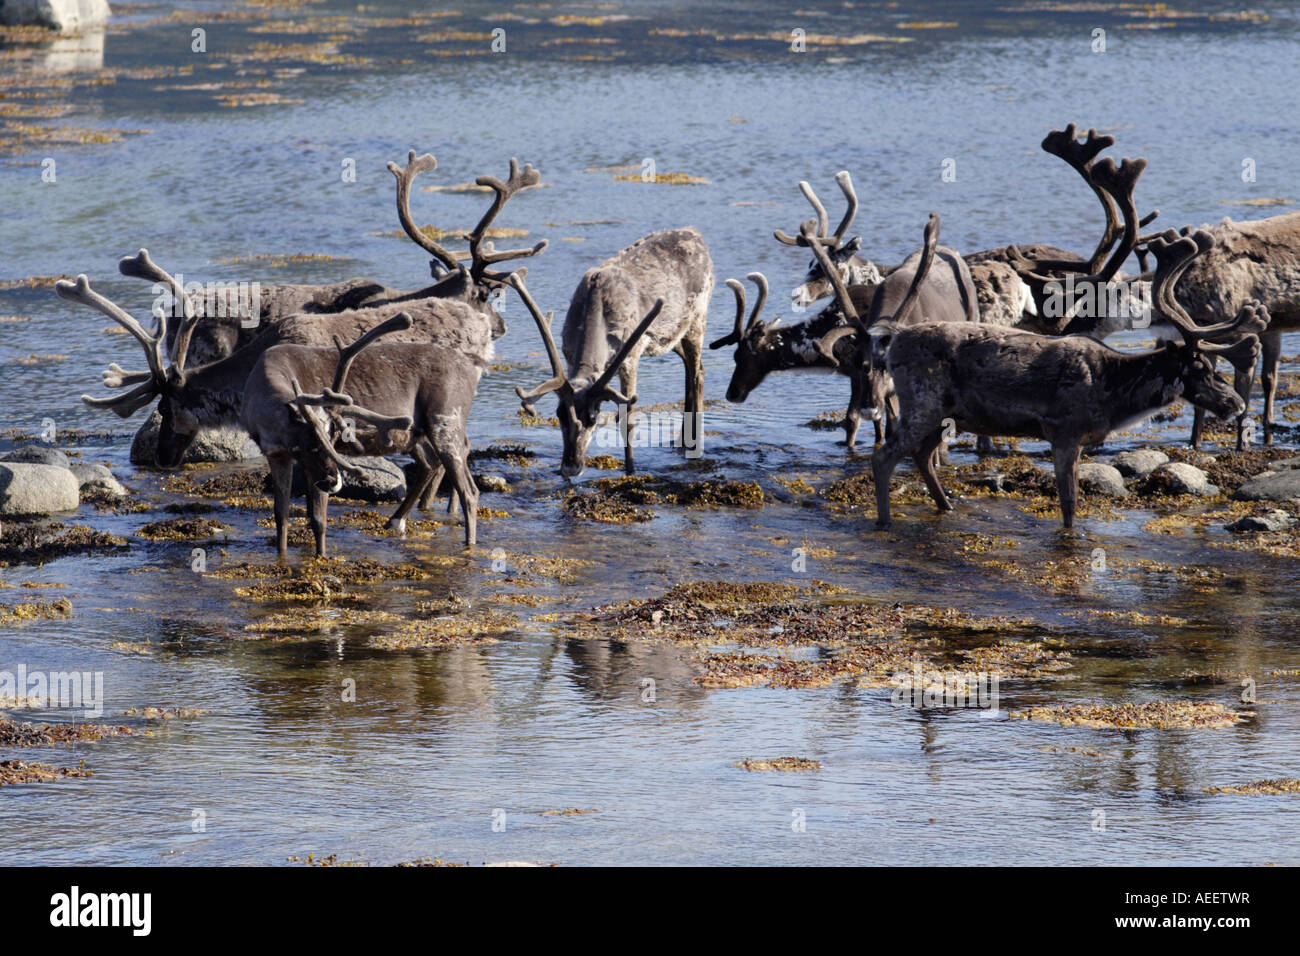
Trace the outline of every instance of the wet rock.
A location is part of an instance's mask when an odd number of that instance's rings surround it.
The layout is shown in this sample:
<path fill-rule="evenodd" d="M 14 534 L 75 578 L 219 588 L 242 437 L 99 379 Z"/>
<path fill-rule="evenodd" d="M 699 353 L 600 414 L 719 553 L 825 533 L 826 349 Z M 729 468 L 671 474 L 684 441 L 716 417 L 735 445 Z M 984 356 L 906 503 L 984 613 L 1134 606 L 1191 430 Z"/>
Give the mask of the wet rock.
<path fill-rule="evenodd" d="M 402 501 L 407 491 L 406 475 L 401 467 L 385 458 L 375 457 L 349 457 L 348 461 L 362 470 L 361 474 L 343 473 L 343 487 L 335 496 L 374 503 Z M 302 495 L 306 493 L 306 483 L 300 469 L 294 466 L 293 495 Z"/>
<path fill-rule="evenodd" d="M 77 479 L 81 495 L 95 494 L 113 497 L 123 497 L 127 495 L 127 491 L 116 479 L 108 468 L 102 465 L 78 462 L 74 462 L 69 465 L 70 470 Z"/>
<path fill-rule="evenodd" d="M 1201 497 L 1212 496 L 1219 493 L 1219 488 L 1209 482 L 1207 475 L 1199 467 L 1179 462 L 1172 462 L 1161 465 L 1151 472 L 1143 481 L 1143 494 L 1163 494 L 1173 496 L 1187 495 Z"/>
<path fill-rule="evenodd" d="M 69 469 L 45 464 L 10 462 L 0 466 L 0 515 L 45 515 L 76 510 L 80 503 L 78 480 Z"/>
<path fill-rule="evenodd" d="M 241 428 L 227 428 L 201 429 L 183 457 L 183 463 L 210 462 L 231 462 L 257 459 L 261 453 L 256 444 Z M 161 415 L 155 410 L 137 433 L 132 443 L 130 458 L 132 464 L 155 467 L 158 430 L 161 423 Z"/>
<path fill-rule="evenodd" d="M 1170 460 L 1168 455 L 1163 452 L 1152 449 L 1140 449 L 1119 453 L 1112 461 L 1112 465 L 1123 477 L 1144 477 Z"/>
<path fill-rule="evenodd" d="M 968 480 L 969 484 L 974 487 L 988 490 L 995 493 L 1001 493 L 1005 491 L 1004 484 L 1006 477 L 1002 472 L 992 472 L 986 474 L 975 476 Z"/>
<path fill-rule="evenodd" d="M 475 481 L 480 491 L 492 493 L 504 493 L 509 491 L 510 487 L 505 478 L 499 475 L 491 474 L 493 475 L 475 475 Z"/>
<path fill-rule="evenodd" d="M 1281 502 L 1294 498 L 1300 498 L 1300 459 L 1286 459 L 1270 463 L 1270 470 L 1251 478 L 1240 486 L 1232 497 L 1238 500 L 1261 500 Z"/>
<path fill-rule="evenodd" d="M 1286 512 L 1277 509 L 1273 509 L 1263 513 L 1245 516 L 1225 525 L 1226 530 L 1239 533 L 1250 532 L 1273 532 L 1289 530 L 1298 520 Z"/>
<path fill-rule="evenodd" d="M 68 458 L 64 453 L 52 447 L 37 445 L 29 445 L 14 449 L 0 456 L 0 462 L 16 462 L 48 465 L 65 468 L 70 467 Z"/>
<path fill-rule="evenodd" d="M 72 33 L 84 29 L 103 26 L 112 12 L 106 0 L 0 0 L 0 24 L 11 26 L 40 26 L 66 33 Z"/>
<path fill-rule="evenodd" d="M 1085 462 L 1078 465 L 1078 484 L 1086 493 L 1120 497 L 1127 493 L 1121 473 L 1116 467 L 1096 462 Z"/>

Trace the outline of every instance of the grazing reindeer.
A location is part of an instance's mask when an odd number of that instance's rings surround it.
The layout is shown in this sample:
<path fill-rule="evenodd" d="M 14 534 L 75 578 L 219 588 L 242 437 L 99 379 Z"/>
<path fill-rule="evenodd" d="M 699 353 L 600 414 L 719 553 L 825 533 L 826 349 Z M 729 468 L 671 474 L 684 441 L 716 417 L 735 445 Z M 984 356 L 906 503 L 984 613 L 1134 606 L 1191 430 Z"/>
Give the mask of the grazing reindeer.
<path fill-rule="evenodd" d="M 222 360 L 190 369 L 187 363 L 192 336 L 201 319 L 176 279 L 155 264 L 143 248 L 135 256 L 123 257 L 118 266 L 123 274 L 170 286 L 183 314 L 168 364 L 164 352 L 171 329 L 164 312 L 158 334 L 151 337 L 132 316 L 91 290 L 83 275 L 74 283 L 64 281 L 55 285 L 58 295 L 96 309 L 123 325 L 143 346 L 149 366 L 148 371 L 128 372 L 114 363 L 103 374 L 104 385 L 115 388 L 135 386 L 130 392 L 111 398 L 82 397 L 87 406 L 107 408 L 125 419 L 158 396 L 161 421 L 156 454 L 157 464 L 165 468 L 177 467 L 200 428 L 237 425 L 245 383 L 261 355 L 269 348 L 285 343 L 327 346 L 337 337 L 352 339 L 397 310 L 390 306 L 328 314 L 291 316 L 264 329 L 255 340 Z M 449 299 L 428 298 L 410 303 L 405 309 L 414 318 L 409 328 L 393 331 L 394 341 L 433 342 L 460 352 L 483 367 L 492 359 L 494 331 L 487 316 L 466 303 Z"/>
<path fill-rule="evenodd" d="M 1227 218 L 1208 230 L 1215 245 L 1186 270 L 1179 281 L 1177 295 L 1199 322 L 1213 321 L 1236 313 L 1252 299 L 1263 303 L 1272 318 L 1269 326 L 1260 336 L 1262 347 L 1261 383 L 1264 396 L 1264 444 L 1272 444 L 1274 428 L 1274 407 L 1283 333 L 1300 330 L 1300 211 L 1259 220 L 1235 222 Z M 1248 401 L 1256 368 L 1253 362 L 1248 366 L 1236 365 L 1235 383 L 1239 394 Z M 1204 428 L 1204 409 L 1195 409 L 1191 445 L 1199 448 Z M 1244 410 L 1238 421 L 1237 449 L 1245 447 L 1247 416 Z"/>
<path fill-rule="evenodd" d="M 825 208 L 806 182 L 800 182 L 800 189 L 813 207 L 817 215 L 817 237 L 822 240 L 830 262 L 845 286 L 865 285 L 874 286 L 882 280 L 881 270 L 872 262 L 857 255 L 862 245 L 861 236 L 845 241 L 844 235 L 858 212 L 859 203 L 849 173 L 841 170 L 835 178 L 847 202 L 847 209 L 834 234 L 828 237 L 829 220 Z M 800 310 L 823 298 L 834 294 L 834 287 L 822 262 L 815 257 L 810 263 L 803 281 L 792 293 L 792 308 Z M 785 245 L 798 245 L 797 240 L 778 231 L 776 238 Z"/>
<path fill-rule="evenodd" d="M 447 470 L 459 498 L 465 522 L 465 545 L 470 548 L 476 541 L 477 491 L 468 469 L 466 423 L 482 369 L 472 359 L 457 350 L 426 343 L 374 343 L 379 336 L 411 328 L 411 315 L 401 312 L 368 331 L 346 349 L 338 339 L 335 349 L 300 345 L 277 345 L 262 353 L 247 380 L 239 420 L 266 455 L 273 480 L 278 556 L 286 557 L 292 467 L 295 461 L 301 465 L 308 484 L 308 511 L 318 557 L 324 557 L 327 497 L 342 486 L 342 471 L 358 470 L 335 450 L 338 445 L 366 455 L 413 454 L 420 470 L 387 527 L 404 530 L 405 517 L 423 492 Z M 301 383 L 320 383 L 333 382 L 318 393 L 304 394 Z"/>
<path fill-rule="evenodd" d="M 1149 245 L 1158 262 L 1152 289 L 1156 308 L 1181 334 L 1183 340 L 1143 354 L 1122 353 L 1086 336 L 1048 337 L 1022 331 L 982 325 L 925 322 L 908 327 L 878 329 L 872 353 L 873 361 L 882 361 L 893 379 L 901 410 L 899 426 L 871 459 L 880 527 L 890 522 L 889 481 L 899 460 L 910 454 L 941 512 L 952 508 L 936 476 L 932 455 L 943 441 L 948 425 L 985 435 L 1012 435 L 1046 440 L 1051 444 L 1063 526 L 1072 528 L 1077 500 L 1077 465 L 1082 446 L 1101 443 L 1112 432 L 1141 420 L 1180 397 L 1219 414 L 1240 411 L 1241 398 L 1213 370 L 1213 355 L 1257 355 L 1260 347 L 1256 333 L 1267 325 L 1266 310 L 1252 301 L 1234 320 L 1209 327 L 1197 326 L 1173 298 L 1174 284 L 1195 256 L 1209 248 L 1210 236 L 1200 232 L 1173 242 L 1158 237 Z M 1211 345 L 1210 337 L 1225 340 Z"/>
<path fill-rule="evenodd" d="M 696 228 L 660 231 L 644 237 L 585 274 L 571 300 L 562 331 L 563 352 L 569 367 L 562 363 L 546 320 L 517 275 L 510 280 L 533 316 L 548 352 L 553 377 L 530 392 L 515 388 L 525 410 L 532 415 L 535 399 L 556 391 L 563 444 L 561 474 L 569 479 L 582 473 L 601 404 L 610 400 L 626 407 L 626 422 L 636 401 L 637 366 L 641 356 L 677 352 L 685 367 L 685 398 L 683 438 L 688 448 L 698 447 L 703 385 L 702 351 L 709 299 L 714 285 L 712 261 L 705 242 Z M 625 434 L 625 469 L 633 473 L 632 443 Z M 621 392 L 609 385 L 616 372 L 620 378 Z"/>

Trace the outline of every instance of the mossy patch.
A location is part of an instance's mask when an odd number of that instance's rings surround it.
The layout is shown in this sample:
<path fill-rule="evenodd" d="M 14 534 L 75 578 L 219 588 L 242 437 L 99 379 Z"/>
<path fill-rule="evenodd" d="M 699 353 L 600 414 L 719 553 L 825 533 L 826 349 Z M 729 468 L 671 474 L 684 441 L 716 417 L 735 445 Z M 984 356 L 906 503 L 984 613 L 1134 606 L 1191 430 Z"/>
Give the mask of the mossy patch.
<path fill-rule="evenodd" d="M 802 772 L 818 770 L 822 768 L 822 763 L 816 759 L 790 756 L 763 760 L 747 759 L 738 762 L 732 765 L 745 771 L 767 772 Z"/>

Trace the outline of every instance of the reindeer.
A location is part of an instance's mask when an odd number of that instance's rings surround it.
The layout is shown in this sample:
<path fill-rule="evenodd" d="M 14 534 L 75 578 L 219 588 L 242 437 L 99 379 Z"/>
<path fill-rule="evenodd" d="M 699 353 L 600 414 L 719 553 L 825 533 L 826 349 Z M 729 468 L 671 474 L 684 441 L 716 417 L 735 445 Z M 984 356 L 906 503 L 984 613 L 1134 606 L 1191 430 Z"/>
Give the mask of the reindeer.
<path fill-rule="evenodd" d="M 834 234 L 828 237 L 829 220 L 826 210 L 814 193 L 801 182 L 800 187 L 816 212 L 818 223 L 817 235 L 822 239 L 828 258 L 844 285 L 851 287 L 858 285 L 875 286 L 883 279 L 883 272 L 876 264 L 857 255 L 863 244 L 860 236 L 845 240 L 844 235 L 858 212 L 859 202 L 847 170 L 838 172 L 835 178 L 846 200 L 847 208 Z M 793 290 L 791 306 L 800 311 L 820 299 L 834 295 L 834 288 L 822 262 L 815 257 L 810 263 L 802 283 Z M 793 246 L 798 244 L 797 240 L 779 232 L 775 237 L 784 244 Z"/>
<path fill-rule="evenodd" d="M 466 423 L 482 368 L 459 350 L 428 343 L 372 343 L 380 336 L 410 328 L 412 317 L 404 311 L 373 327 L 349 346 L 336 339 L 334 349 L 301 345 L 277 345 L 262 353 L 247 380 L 239 420 L 267 457 L 274 485 L 277 554 L 286 558 L 292 464 L 299 463 L 308 482 L 308 511 L 318 557 L 324 557 L 328 496 L 342 487 L 342 472 L 359 470 L 336 451 L 338 445 L 366 455 L 412 454 L 420 471 L 388 526 L 404 530 L 405 517 L 428 486 L 446 469 L 450 475 L 463 511 L 466 548 L 475 545 L 478 494 L 467 465 Z M 333 382 L 318 393 L 305 393 L 301 383 L 320 383 Z"/>
<path fill-rule="evenodd" d="M 1264 444 L 1272 444 L 1274 429 L 1274 407 L 1283 333 L 1300 330 L 1300 211 L 1259 220 L 1235 222 L 1228 218 L 1208 230 L 1214 242 L 1213 247 L 1186 270 L 1179 281 L 1177 293 L 1197 322 L 1212 321 L 1235 313 L 1252 300 L 1263 302 L 1271 318 L 1270 326 L 1260 335 L 1262 347 L 1261 385 L 1264 396 Z M 1242 398 L 1248 401 L 1256 368 L 1253 362 L 1235 365 L 1235 385 Z M 1203 435 L 1205 410 L 1195 408 L 1191 444 L 1198 449 Z M 1237 450 L 1246 444 L 1246 413 L 1244 409 L 1237 422 Z"/>
<path fill-rule="evenodd" d="M 657 232 L 644 237 L 585 274 L 571 300 L 562 331 L 562 342 L 567 371 L 550 331 L 551 317 L 544 318 L 517 274 L 509 280 L 533 316 L 547 350 L 553 377 L 530 392 L 515 387 L 524 409 L 531 416 L 537 398 L 555 391 L 563 445 L 561 475 L 571 479 L 584 471 L 587 448 L 594 433 L 601 404 L 612 400 L 625 408 L 628 422 L 636 399 L 637 366 L 641 356 L 677 352 L 685 367 L 685 399 L 683 437 L 687 448 L 698 448 L 703 385 L 702 352 L 708 305 L 714 282 L 711 256 L 701 235 L 692 227 Z M 632 444 L 625 434 L 625 469 L 629 475 L 634 471 Z M 621 392 L 609 385 L 616 373 L 620 377 Z"/>
<path fill-rule="evenodd" d="M 1148 245 L 1157 262 L 1152 291 L 1156 309 L 1183 337 L 1149 353 L 1121 353 L 1087 336 L 1048 337 L 1018 330 L 964 323 L 920 322 L 909 327 L 873 329 L 872 364 L 884 364 L 893 380 L 901 408 L 900 424 L 872 459 L 879 527 L 890 523 L 889 481 L 899 460 L 910 454 L 939 510 L 953 510 L 935 474 L 933 456 L 950 426 L 987 435 L 1012 435 L 1045 440 L 1051 444 L 1063 526 L 1072 529 L 1077 499 L 1077 465 L 1082 446 L 1101 443 L 1110 433 L 1141 420 L 1180 397 L 1220 415 L 1242 410 L 1242 400 L 1213 370 L 1213 356 L 1257 356 L 1260 348 L 1256 333 L 1267 326 L 1267 310 L 1257 302 L 1248 303 L 1234 320 L 1209 327 L 1196 325 L 1173 297 L 1177 277 L 1213 242 L 1204 231 L 1170 241 L 1160 236 Z"/>
<path fill-rule="evenodd" d="M 104 385 L 115 388 L 134 386 L 129 392 L 112 398 L 81 397 L 88 406 L 109 409 L 124 419 L 157 398 L 162 419 L 157 444 L 157 463 L 164 468 L 177 467 L 200 428 L 237 425 L 246 380 L 264 351 L 279 344 L 328 345 L 338 337 L 352 339 L 395 312 L 395 307 L 379 307 L 328 314 L 291 316 L 264 329 L 252 342 L 222 360 L 193 368 L 188 367 L 188 354 L 194 333 L 202 318 L 176 279 L 153 262 L 145 248 L 134 256 L 124 257 L 118 265 L 121 273 L 170 287 L 184 315 L 174 334 L 165 311 L 158 311 L 159 330 L 151 336 L 132 316 L 93 290 L 83 274 L 74 283 L 64 280 L 56 285 L 57 295 L 101 311 L 122 325 L 144 347 L 148 371 L 127 371 L 114 363 L 103 374 Z M 405 309 L 413 318 L 409 328 L 393 331 L 393 340 L 436 343 L 466 355 L 479 366 L 487 366 L 493 355 L 494 331 L 486 314 L 454 299 L 425 298 L 408 304 Z M 175 342 L 168 362 L 165 345 L 170 337 Z"/>

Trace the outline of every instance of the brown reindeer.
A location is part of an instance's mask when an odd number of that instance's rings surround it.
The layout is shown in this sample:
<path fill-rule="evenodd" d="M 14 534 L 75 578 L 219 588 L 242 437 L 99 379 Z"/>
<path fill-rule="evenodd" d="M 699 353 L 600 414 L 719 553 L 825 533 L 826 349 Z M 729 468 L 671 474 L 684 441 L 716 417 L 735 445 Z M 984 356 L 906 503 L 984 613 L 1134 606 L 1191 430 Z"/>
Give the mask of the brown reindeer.
<path fill-rule="evenodd" d="M 562 331 L 562 344 L 567 370 L 553 341 L 549 318 L 545 319 L 517 276 L 510 279 L 538 325 L 551 364 L 552 378 L 529 392 L 515 388 L 524 408 L 532 415 L 535 399 L 555 391 L 563 445 L 560 473 L 569 479 L 582 473 L 602 402 L 615 402 L 625 408 L 628 422 L 636 399 L 637 366 L 641 355 L 655 356 L 671 350 L 680 356 L 686 371 L 683 439 L 688 450 L 699 447 L 703 384 L 702 352 L 708 305 L 714 282 L 712 259 L 699 231 L 690 227 L 657 232 L 643 238 L 585 274 L 571 300 Z M 625 435 L 625 468 L 630 475 L 634 468 L 631 437 Z M 621 392 L 609 385 L 615 373 L 620 377 Z"/>
<path fill-rule="evenodd" d="M 933 455 L 951 428 L 989 435 L 1007 435 L 1046 440 L 1051 443 L 1063 525 L 1072 528 L 1077 500 L 1077 464 L 1082 447 L 1103 442 L 1110 433 L 1141 420 L 1180 397 L 1218 414 L 1240 412 L 1242 399 L 1213 370 L 1213 356 L 1241 357 L 1259 354 L 1257 332 L 1267 326 L 1267 310 L 1252 301 L 1231 321 L 1208 327 L 1196 325 L 1172 296 L 1177 278 L 1212 242 L 1205 232 L 1169 241 L 1158 237 L 1148 246 L 1158 262 L 1153 283 L 1154 307 L 1179 331 L 1183 340 L 1146 353 L 1120 353 L 1087 336 L 1053 337 L 985 325 L 925 322 L 902 328 L 874 329 L 873 361 L 884 364 L 893 380 L 900 404 L 900 425 L 872 460 L 880 527 L 890 522 L 889 481 L 899 460 L 911 455 L 940 511 L 952 509 L 935 473 Z"/>
<path fill-rule="evenodd" d="M 274 485 L 277 553 L 286 557 L 290 489 L 293 463 L 300 464 L 308 483 L 308 511 L 318 557 L 324 556 L 328 496 L 342 486 L 342 471 L 356 470 L 335 448 L 366 455 L 412 454 L 421 470 L 388 526 L 403 530 L 405 517 L 428 487 L 444 469 L 449 473 L 463 512 L 467 548 L 475 543 L 478 494 L 467 465 L 466 422 L 482 369 L 471 358 L 454 349 L 427 343 L 375 343 L 377 337 L 411 327 L 411 315 L 402 312 L 369 330 L 347 348 L 338 340 L 333 348 L 279 344 L 262 353 L 248 378 L 239 419 L 267 457 Z M 320 392 L 306 393 L 304 387 L 321 387 Z"/>

